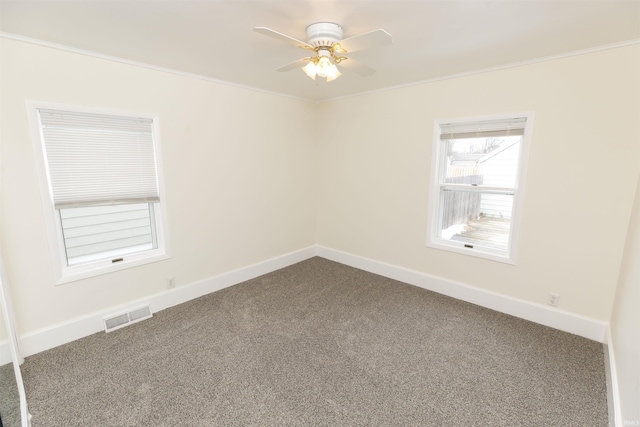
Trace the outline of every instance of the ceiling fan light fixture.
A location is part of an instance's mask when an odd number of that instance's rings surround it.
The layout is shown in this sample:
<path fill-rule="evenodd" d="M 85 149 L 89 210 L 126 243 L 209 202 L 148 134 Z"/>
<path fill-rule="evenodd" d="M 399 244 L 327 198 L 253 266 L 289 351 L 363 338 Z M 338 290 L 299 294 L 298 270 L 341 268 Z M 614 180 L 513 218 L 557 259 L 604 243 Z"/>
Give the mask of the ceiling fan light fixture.
<path fill-rule="evenodd" d="M 328 82 L 332 81 L 336 79 L 342 75 L 335 65 L 333 65 L 333 70 L 335 70 L 336 71 L 326 77 L 326 81 Z"/>
<path fill-rule="evenodd" d="M 314 80 L 315 80 L 317 74 L 317 69 L 316 65 L 313 60 L 309 60 L 311 61 L 305 66 L 301 68 L 305 73 L 308 76 Z"/>
<path fill-rule="evenodd" d="M 369 76 L 375 73 L 375 69 L 343 55 L 352 52 L 392 44 L 392 36 L 383 29 L 376 30 L 343 39 L 344 32 L 342 27 L 336 23 L 326 22 L 317 22 L 307 26 L 307 41 L 305 42 L 265 27 L 253 27 L 254 31 L 280 40 L 294 46 L 315 52 L 315 56 L 299 59 L 277 69 L 278 72 L 290 71 L 299 67 L 314 81 L 317 74 L 331 82 L 342 75 L 336 65 L 349 58 L 348 68 L 361 76 Z"/>
<path fill-rule="evenodd" d="M 320 57 L 317 64 L 316 65 L 317 74 L 321 77 L 327 78 L 326 77 L 331 74 L 332 74 L 332 67 L 335 68 L 335 66 L 327 56 L 324 56 Z"/>
<path fill-rule="evenodd" d="M 321 49 L 317 51 L 317 56 L 308 59 L 310 62 L 301 69 L 314 81 L 316 76 L 326 78 L 326 81 L 329 82 L 334 80 L 342 75 L 336 66 L 333 60 L 333 55 L 327 49 Z"/>

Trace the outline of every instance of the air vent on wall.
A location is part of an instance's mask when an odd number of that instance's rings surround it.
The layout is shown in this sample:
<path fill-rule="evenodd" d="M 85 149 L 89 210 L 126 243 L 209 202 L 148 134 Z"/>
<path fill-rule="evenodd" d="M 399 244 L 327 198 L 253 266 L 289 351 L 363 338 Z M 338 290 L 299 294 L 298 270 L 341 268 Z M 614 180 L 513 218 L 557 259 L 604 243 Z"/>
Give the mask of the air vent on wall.
<path fill-rule="evenodd" d="M 131 310 L 127 312 L 118 314 L 104 318 L 105 332 L 110 332 L 123 327 L 140 321 L 152 317 L 152 314 L 149 305 L 145 305 Z"/>

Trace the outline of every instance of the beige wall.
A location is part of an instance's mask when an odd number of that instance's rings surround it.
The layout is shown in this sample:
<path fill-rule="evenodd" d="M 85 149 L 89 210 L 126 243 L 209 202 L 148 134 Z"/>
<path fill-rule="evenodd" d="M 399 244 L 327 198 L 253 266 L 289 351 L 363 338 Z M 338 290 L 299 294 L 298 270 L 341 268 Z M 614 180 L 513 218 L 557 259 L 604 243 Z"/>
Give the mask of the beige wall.
<path fill-rule="evenodd" d="M 319 164 L 318 187 L 318 244 L 536 303 L 545 304 L 549 291 L 561 294 L 560 309 L 603 321 L 609 321 L 636 181 L 640 170 L 640 128 L 637 123 L 640 112 L 640 45 L 621 48 L 343 99 L 320 104 L 317 119 L 326 126 L 321 128 L 318 142 Z M 515 266 L 425 247 L 425 242 L 434 120 L 514 112 L 535 111 L 533 135 L 529 160 L 518 262 Z"/>
<path fill-rule="evenodd" d="M 1 360 L 2 362 L 4 354 L 1 352 L 5 349 L 2 347 L 8 343 L 8 337 L 6 329 L 6 325 L 4 319 L 4 314 L 2 309 L 0 306 L 0 365 L 2 365 Z"/>
<path fill-rule="evenodd" d="M 177 287 L 307 247 L 315 243 L 314 143 L 306 137 L 315 127 L 315 104 L 297 100 L 89 57 L 1 38 L 2 60 L 2 131 L 1 135 L 2 183 L 2 245 L 21 335 L 165 290 L 167 277 L 176 277 Z M 37 179 L 32 143 L 28 132 L 25 99 L 155 113 L 159 114 L 166 195 L 173 255 L 172 259 L 58 286 L 53 286 L 40 190 Z"/>
<path fill-rule="evenodd" d="M 2 39 L 2 146 L 2 206 L 0 211 L 2 243 L 21 335 L 165 290 L 167 277 L 176 277 L 178 286 L 203 279 L 308 246 L 318 244 L 544 305 L 549 291 L 561 294 L 560 309 L 605 321 L 609 321 L 640 161 L 639 97 L 640 45 L 632 46 L 338 100 L 316 106 L 311 103 Z M 42 204 L 24 106 L 25 99 L 159 113 L 167 199 L 173 259 L 55 287 L 52 283 Z M 514 266 L 424 247 L 434 119 L 535 110 L 518 264 Z M 318 123 L 318 140 L 308 138 Z"/>
<path fill-rule="evenodd" d="M 637 186 L 634 207 L 629 225 L 628 233 L 613 310 L 610 326 L 611 332 L 611 343 L 614 349 L 615 362 L 620 400 L 621 416 L 621 422 L 627 421 L 629 425 L 637 425 L 640 421 L 640 317 L 639 313 L 640 303 L 640 179 Z"/>

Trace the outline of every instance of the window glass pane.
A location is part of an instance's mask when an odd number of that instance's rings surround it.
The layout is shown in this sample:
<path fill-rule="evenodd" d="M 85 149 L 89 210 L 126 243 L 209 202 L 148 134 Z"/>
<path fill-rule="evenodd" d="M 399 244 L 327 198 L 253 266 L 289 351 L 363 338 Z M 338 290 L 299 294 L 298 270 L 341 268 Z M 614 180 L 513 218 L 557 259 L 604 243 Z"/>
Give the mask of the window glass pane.
<path fill-rule="evenodd" d="M 441 195 L 442 210 L 440 224 L 438 230 L 438 237 L 447 240 L 463 242 L 475 246 L 480 246 L 504 251 L 508 250 L 508 246 L 514 195 L 484 193 L 480 192 L 443 189 Z"/>
<path fill-rule="evenodd" d="M 68 264 L 72 265 L 104 259 L 113 258 L 132 253 L 140 252 L 157 248 L 153 208 L 153 203 L 140 203 L 118 205 L 85 207 L 60 209 L 60 213 Z"/>
<path fill-rule="evenodd" d="M 516 186 L 518 160 L 522 136 L 505 136 L 501 137 L 453 139 L 444 141 L 445 155 L 443 182 L 448 183 L 478 185 L 512 188 Z"/>

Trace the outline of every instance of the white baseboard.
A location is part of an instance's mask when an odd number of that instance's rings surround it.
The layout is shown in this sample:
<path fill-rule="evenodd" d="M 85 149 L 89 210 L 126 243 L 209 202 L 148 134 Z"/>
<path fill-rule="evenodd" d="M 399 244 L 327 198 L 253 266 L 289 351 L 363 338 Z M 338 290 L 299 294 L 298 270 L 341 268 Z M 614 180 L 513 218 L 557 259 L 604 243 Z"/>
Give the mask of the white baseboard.
<path fill-rule="evenodd" d="M 439 293 L 445 295 L 540 324 L 567 332 L 600 342 L 604 342 L 607 323 L 554 308 L 546 305 L 538 304 L 496 293 L 413 270 L 366 258 L 356 255 L 318 245 L 317 250 L 318 256 L 363 270 Z"/>
<path fill-rule="evenodd" d="M 609 419 L 609 426 L 614 427 L 623 427 L 621 413 L 618 381 L 614 350 L 611 331 L 609 326 L 607 326 L 604 347 L 605 368 L 607 392 L 607 396 Z"/>
<path fill-rule="evenodd" d="M 103 318 L 115 312 L 123 312 L 132 307 L 149 304 L 153 313 L 157 313 L 162 310 L 294 264 L 313 257 L 317 255 L 324 258 L 400 281 L 521 318 L 600 342 L 604 342 L 607 324 L 603 322 L 542 305 L 506 296 L 416 271 L 321 246 L 311 246 L 306 248 L 173 289 L 77 318 L 29 333 L 19 338 L 19 343 L 22 356 L 26 357 L 104 330 Z M 0 355 L 4 354 L 0 345 Z"/>
<path fill-rule="evenodd" d="M 312 246 L 286 254 L 193 283 L 162 292 L 131 302 L 77 318 L 29 333 L 19 338 L 21 352 L 23 357 L 32 355 L 104 330 L 103 318 L 115 312 L 125 312 L 128 308 L 148 304 L 154 314 L 162 310 L 254 278 L 297 263 L 312 257 L 316 256 L 316 247 Z"/>

